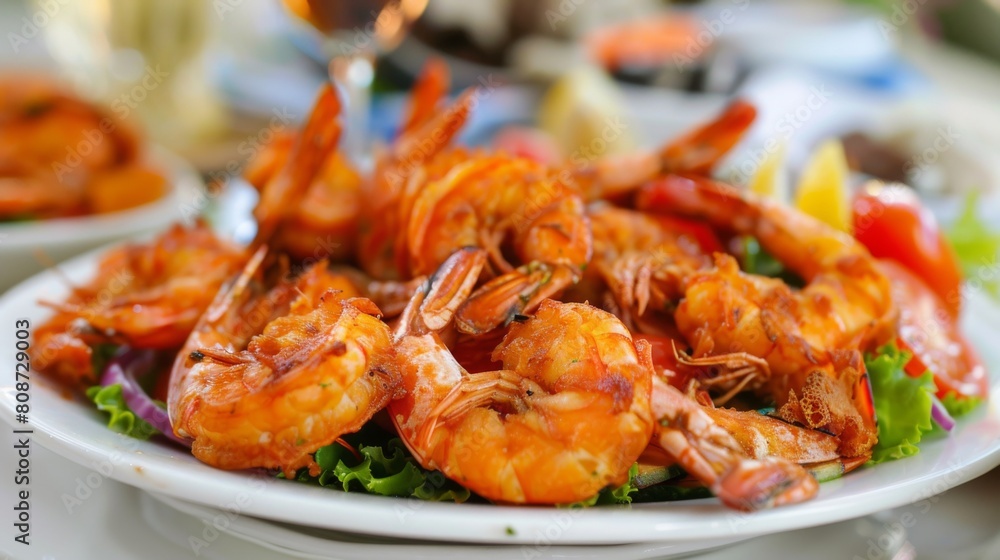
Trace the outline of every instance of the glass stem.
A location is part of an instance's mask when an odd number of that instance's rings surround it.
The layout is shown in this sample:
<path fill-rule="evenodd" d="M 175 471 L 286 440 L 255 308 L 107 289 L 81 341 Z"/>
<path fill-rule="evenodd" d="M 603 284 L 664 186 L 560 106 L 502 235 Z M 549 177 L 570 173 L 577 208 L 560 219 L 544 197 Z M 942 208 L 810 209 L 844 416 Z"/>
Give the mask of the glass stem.
<path fill-rule="evenodd" d="M 344 105 L 342 113 L 345 117 L 344 128 L 340 143 L 340 150 L 358 169 L 366 169 L 370 164 L 368 151 L 369 141 L 368 134 L 371 93 L 371 86 L 374 74 L 373 56 L 367 52 L 348 55 L 337 56 L 330 61 L 329 71 L 331 80 L 337 87 Z"/>

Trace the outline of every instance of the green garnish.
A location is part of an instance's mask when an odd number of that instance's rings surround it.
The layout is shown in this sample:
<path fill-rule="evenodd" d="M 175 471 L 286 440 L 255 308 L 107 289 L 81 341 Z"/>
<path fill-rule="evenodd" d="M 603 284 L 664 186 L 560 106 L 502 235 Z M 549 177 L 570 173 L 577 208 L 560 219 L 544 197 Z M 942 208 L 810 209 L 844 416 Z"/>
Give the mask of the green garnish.
<path fill-rule="evenodd" d="M 569 508 L 579 508 L 603 505 L 630 504 L 632 501 L 632 494 L 638 491 L 638 487 L 636 484 L 636 478 L 638 474 L 638 464 L 633 464 L 628 473 L 628 479 L 622 486 L 605 488 L 590 498 L 582 501 L 559 506 Z"/>
<path fill-rule="evenodd" d="M 369 429 L 346 437 L 349 444 L 366 440 L 377 444 L 357 444 L 356 448 L 360 458 L 356 457 L 348 447 L 336 442 L 318 449 L 313 456 L 322 471 L 314 478 L 304 469 L 297 474 L 296 480 L 351 492 L 361 492 L 385 496 L 406 497 L 429 501 L 453 501 L 459 503 L 468 500 L 471 494 L 468 490 L 449 480 L 439 472 L 423 470 L 398 438 L 386 439 L 384 435 Z"/>
<path fill-rule="evenodd" d="M 94 375 L 100 377 L 106 368 L 108 363 L 111 359 L 118 351 L 120 346 L 112 344 L 97 344 L 92 346 L 91 364 Z"/>
<path fill-rule="evenodd" d="M 800 277 L 788 269 L 764 249 L 754 237 L 748 236 L 744 238 L 744 250 L 742 268 L 744 272 L 761 276 L 771 277 L 780 279 L 790 286 L 800 288 L 805 285 Z"/>
<path fill-rule="evenodd" d="M 928 371 L 919 377 L 913 377 L 904 372 L 904 367 L 911 357 L 909 353 L 901 351 L 894 343 L 881 347 L 876 354 L 866 356 L 865 361 L 871 383 L 878 423 L 878 444 L 874 447 L 870 463 L 874 464 L 911 456 L 919 452 L 917 445 L 925 434 L 933 431 L 934 426 L 931 419 L 932 396 L 936 391 L 932 373 Z"/>
<path fill-rule="evenodd" d="M 954 418 L 958 418 L 967 414 L 979 406 L 982 402 L 981 397 L 971 396 L 959 396 L 954 392 L 950 392 L 940 399 L 942 404 L 949 414 Z"/>
<path fill-rule="evenodd" d="M 947 232 L 946 236 L 954 249 L 967 282 L 982 286 L 984 290 L 995 298 L 1000 299 L 1000 276 L 993 274 L 979 274 L 985 270 L 991 270 L 996 267 L 998 256 L 1000 252 L 1000 233 L 990 229 L 979 216 L 977 211 L 980 195 L 979 191 L 973 191 L 966 197 L 962 213 Z"/>
<path fill-rule="evenodd" d="M 128 407 L 123 398 L 121 385 L 114 384 L 105 387 L 99 386 L 94 386 L 87 389 L 86 395 L 96 406 L 98 410 L 105 412 L 109 415 L 108 426 L 113 431 L 141 440 L 146 440 L 159 432 L 149 423 L 135 415 Z"/>

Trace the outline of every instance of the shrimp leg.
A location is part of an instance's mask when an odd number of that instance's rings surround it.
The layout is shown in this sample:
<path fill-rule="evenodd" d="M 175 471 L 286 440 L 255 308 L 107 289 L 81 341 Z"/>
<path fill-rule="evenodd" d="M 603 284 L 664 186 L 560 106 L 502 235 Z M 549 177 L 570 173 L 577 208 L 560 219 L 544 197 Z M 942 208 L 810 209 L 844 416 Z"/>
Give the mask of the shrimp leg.
<path fill-rule="evenodd" d="M 724 504 L 735 509 L 747 511 L 801 502 L 812 498 L 818 490 L 818 483 L 802 467 L 784 459 L 772 456 L 756 459 L 750 459 L 730 433 L 718 425 L 704 409 L 658 377 L 654 377 L 652 405 L 654 413 L 659 420 L 653 441 L 675 459 L 688 473 L 707 485 Z"/>
<path fill-rule="evenodd" d="M 687 280 L 685 298 L 674 315 L 679 329 L 695 349 L 695 357 L 728 360 L 727 355 L 747 353 L 766 360 L 771 375 L 761 375 L 754 388 L 775 398 L 781 418 L 841 436 L 844 456 L 863 457 L 877 441 L 877 430 L 861 351 L 879 345 L 893 332 L 897 314 L 888 282 L 874 258 L 855 239 L 787 206 L 739 192 L 734 187 L 702 178 L 669 176 L 641 188 L 636 203 L 645 210 L 694 216 L 737 233 L 756 237 L 763 247 L 807 282 L 802 290 L 793 290 L 780 280 L 742 273 L 732 256 L 716 254 L 716 268 L 693 273 Z M 760 367 L 746 372 L 762 372 Z"/>
<path fill-rule="evenodd" d="M 588 498 L 607 485 L 624 483 L 628 470 L 648 443 L 653 424 L 649 409 L 649 395 L 652 366 L 646 344 L 633 341 L 627 330 L 614 316 L 587 305 L 541 301 L 535 316 L 514 324 L 492 356 L 503 363 L 502 370 L 471 374 L 461 366 L 432 328 L 447 327 L 458 302 L 466 297 L 486 259 L 483 250 L 467 249 L 450 257 L 425 289 L 416 293 L 395 332 L 398 366 L 406 389 L 404 397 L 390 402 L 390 414 L 402 439 L 424 467 L 436 469 L 481 495 L 497 501 L 519 503 L 570 503 Z"/>

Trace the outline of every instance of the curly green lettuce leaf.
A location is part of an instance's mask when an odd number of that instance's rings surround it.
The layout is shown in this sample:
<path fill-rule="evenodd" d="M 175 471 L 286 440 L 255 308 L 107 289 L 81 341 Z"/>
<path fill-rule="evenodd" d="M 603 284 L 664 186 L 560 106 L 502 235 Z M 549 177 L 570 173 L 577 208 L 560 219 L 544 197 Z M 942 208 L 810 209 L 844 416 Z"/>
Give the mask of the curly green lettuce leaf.
<path fill-rule="evenodd" d="M 942 404 L 948 412 L 953 418 L 957 418 L 966 415 L 979 406 L 982 402 L 981 397 L 971 396 L 959 396 L 954 392 L 950 392 L 940 399 Z"/>
<path fill-rule="evenodd" d="M 137 439 L 146 440 L 159 432 L 152 425 L 135 415 L 126 404 L 122 394 L 122 387 L 118 383 L 104 387 L 100 386 L 90 387 L 86 392 L 86 396 L 94 403 L 97 409 L 109 414 L 108 427 L 112 430 Z"/>
<path fill-rule="evenodd" d="M 322 471 L 315 478 L 304 470 L 297 475 L 297 480 L 350 491 L 387 496 L 406 497 L 430 501 L 453 501 L 459 503 L 468 500 L 471 494 L 468 490 L 447 479 L 439 472 L 422 469 L 397 437 L 378 445 L 358 445 L 357 450 L 358 457 L 348 448 L 337 442 L 317 450 L 313 457 Z"/>
<path fill-rule="evenodd" d="M 911 357 L 908 353 L 901 351 L 894 343 L 881 347 L 876 354 L 867 356 L 865 361 L 871 383 L 878 423 L 878 443 L 874 448 L 870 463 L 875 464 L 914 455 L 919 452 L 917 445 L 925 435 L 933 431 L 934 427 L 931 418 L 932 397 L 935 392 L 933 376 L 929 371 L 918 377 L 913 377 L 904 372 L 904 367 Z"/>
<path fill-rule="evenodd" d="M 769 277 L 779 278 L 792 287 L 800 287 L 804 286 L 803 280 L 766 251 L 755 237 L 748 236 L 743 238 L 744 248 L 742 267 L 743 271 L 752 274 Z"/>
<path fill-rule="evenodd" d="M 979 275 L 980 270 L 994 266 L 1000 253 L 1000 232 L 992 231 L 979 216 L 977 211 L 980 195 L 979 191 L 973 191 L 966 198 L 962 213 L 947 232 L 947 237 L 955 251 L 966 278 L 978 278 L 985 291 L 1000 300 L 1000 278 L 995 278 L 996 275 Z"/>
<path fill-rule="evenodd" d="M 602 504 L 601 495 L 604 494 L 607 503 L 622 504 L 630 504 L 632 500 L 631 495 L 639 490 L 636 482 L 636 478 L 638 474 L 638 463 L 631 466 L 628 473 L 628 480 L 622 485 L 616 488 L 608 489 L 600 494 L 599 493 L 598 504 Z"/>
<path fill-rule="evenodd" d="M 609 487 L 605 488 L 590 498 L 574 503 L 560 506 L 570 508 L 580 508 L 604 505 L 616 505 L 631 504 L 632 500 L 632 494 L 636 493 L 639 489 L 636 480 L 639 473 L 638 463 L 631 466 L 628 473 L 628 480 L 623 484 L 617 487 Z"/>

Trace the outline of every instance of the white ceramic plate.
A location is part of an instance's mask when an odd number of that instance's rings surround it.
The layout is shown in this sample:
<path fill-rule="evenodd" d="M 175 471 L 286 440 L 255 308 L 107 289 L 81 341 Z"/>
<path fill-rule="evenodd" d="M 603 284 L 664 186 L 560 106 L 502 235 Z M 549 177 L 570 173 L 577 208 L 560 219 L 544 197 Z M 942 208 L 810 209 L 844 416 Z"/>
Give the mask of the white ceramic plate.
<path fill-rule="evenodd" d="M 0 290 L 8 288 L 43 269 L 47 260 L 57 262 L 118 240 L 134 238 L 144 234 L 164 229 L 172 223 L 185 219 L 192 219 L 203 210 L 204 197 L 199 197 L 205 187 L 201 178 L 184 160 L 160 148 L 152 148 L 149 154 L 150 161 L 164 170 L 167 176 L 167 192 L 160 199 L 134 208 L 107 214 L 45 220 L 0 224 L 0 257 L 5 265 L 0 268 Z"/>
<path fill-rule="evenodd" d="M 595 560 L 609 558 L 628 560 L 663 559 L 730 545 L 747 537 L 735 536 L 713 539 L 709 542 L 702 539 L 608 545 L 565 545 L 549 543 L 540 548 L 533 543 L 492 545 L 391 538 L 354 534 L 267 521 L 248 516 L 232 516 L 221 510 L 201 506 L 153 493 L 142 493 L 139 500 L 141 512 L 146 523 L 166 539 L 193 550 L 191 535 L 200 536 L 206 525 L 243 543 L 249 543 L 281 555 L 311 560 L 368 560 L 372 558 L 406 558 L 410 560 L 463 560 L 474 557 L 483 560 L 501 560 L 519 556 L 523 558 Z M 210 550 L 207 546 L 197 552 Z"/>
<path fill-rule="evenodd" d="M 963 326 L 994 374 L 990 402 L 962 421 L 952 436 L 924 443 L 918 456 L 855 472 L 846 477 L 823 485 L 819 496 L 808 503 L 750 514 L 735 513 L 710 500 L 579 510 L 422 502 L 346 493 L 242 472 L 225 472 L 201 464 L 185 450 L 157 442 L 141 442 L 108 431 L 101 416 L 85 404 L 68 400 L 37 374 L 32 377 L 29 426 L 35 430 L 34 442 L 114 479 L 159 494 L 232 512 L 317 528 L 394 537 L 459 542 L 518 544 L 541 549 L 554 545 L 700 541 L 706 548 L 753 536 L 840 521 L 927 498 L 980 475 L 1000 463 L 1000 379 L 1000 348 L 992 341 L 1000 327 L 1000 310 L 982 295 L 971 294 Z M 34 304 L 38 298 L 56 299 L 65 295 L 66 287 L 58 275 L 49 270 L 19 285 L 0 300 L 0 361 L 9 371 L 0 382 L 0 415 L 9 425 L 14 423 L 15 392 L 12 386 L 13 377 L 15 320 L 27 318 L 38 327 L 48 312 Z M 82 280 L 92 272 L 96 253 L 70 260 L 63 268 L 69 279 Z"/>

